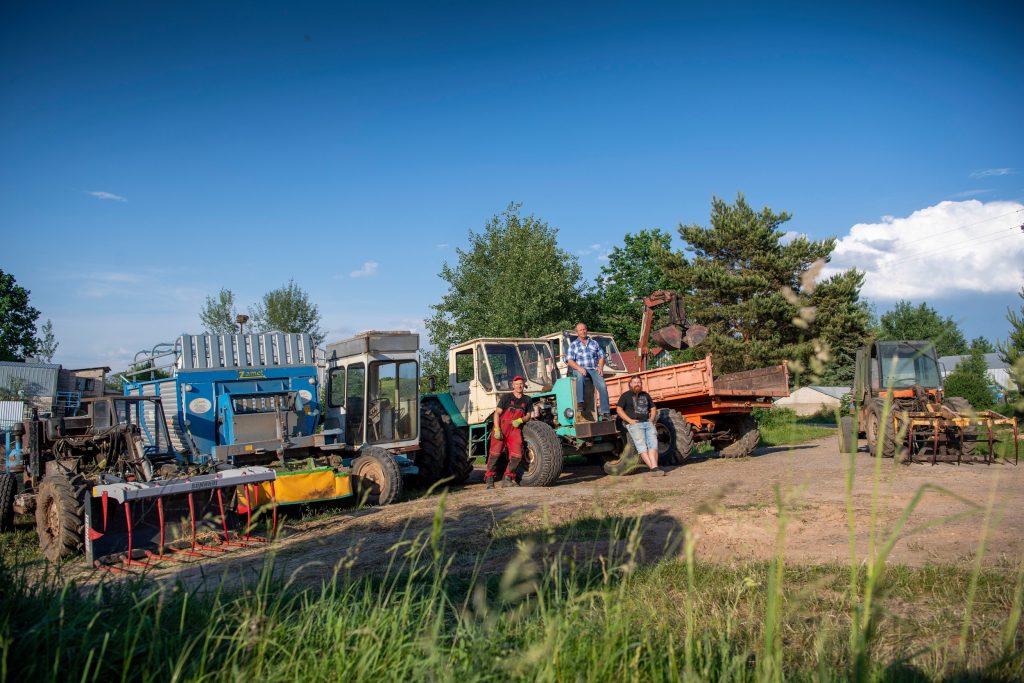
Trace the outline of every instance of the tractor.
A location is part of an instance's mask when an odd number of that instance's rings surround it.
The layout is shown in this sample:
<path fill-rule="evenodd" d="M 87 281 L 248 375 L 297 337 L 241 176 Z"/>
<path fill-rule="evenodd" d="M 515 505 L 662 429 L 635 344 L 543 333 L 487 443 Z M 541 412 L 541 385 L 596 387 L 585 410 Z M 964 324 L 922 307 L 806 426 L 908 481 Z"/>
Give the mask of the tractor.
<path fill-rule="evenodd" d="M 87 561 L 101 567 L 100 559 L 120 555 L 126 564 L 141 564 L 134 558 L 139 551 L 162 560 L 170 543 L 190 536 L 195 547 L 197 530 L 222 529 L 229 543 L 228 528 L 236 525 L 238 509 L 230 504 L 225 508 L 223 494 L 273 482 L 276 474 L 267 468 L 193 465 L 174 448 L 167 429 L 161 399 L 154 397 L 104 397 L 84 399 L 76 417 L 40 417 L 37 411 L 9 431 L 21 442 L 8 450 L 0 480 L 0 520 L 9 521 L 14 513 L 35 513 L 37 532 L 43 555 L 52 563 L 72 557 L 84 550 Z"/>
<path fill-rule="evenodd" d="M 449 462 L 452 466 L 452 475 L 457 482 L 465 481 L 472 470 L 472 458 L 486 456 L 492 425 L 491 418 L 502 394 L 512 392 L 512 379 L 518 375 L 525 378 L 525 390 L 534 400 L 534 418 L 523 425 L 525 447 L 520 482 L 524 486 L 549 486 L 562 474 L 564 452 L 587 454 L 605 453 L 612 458 L 621 448 L 619 431 L 613 419 L 591 419 L 597 412 L 596 395 L 588 381 L 583 406 L 577 412 L 574 377 L 561 377 L 548 340 L 525 338 L 478 338 L 454 347 L 449 352 L 449 392 L 424 396 L 424 403 L 441 417 L 448 433 Z"/>
<path fill-rule="evenodd" d="M 840 452 L 856 452 L 859 436 L 865 436 L 869 452 L 904 464 L 923 459 L 934 464 L 940 461 L 974 461 L 977 457 L 977 441 L 983 437 L 990 445 L 982 460 L 992 462 L 993 446 L 1001 427 L 1012 429 L 1015 452 L 1018 447 L 1017 420 L 992 411 L 975 411 L 964 398 L 946 396 L 933 344 L 926 341 L 876 341 L 857 350 L 855 366 L 855 381 L 850 414 L 841 417 L 839 434 Z"/>

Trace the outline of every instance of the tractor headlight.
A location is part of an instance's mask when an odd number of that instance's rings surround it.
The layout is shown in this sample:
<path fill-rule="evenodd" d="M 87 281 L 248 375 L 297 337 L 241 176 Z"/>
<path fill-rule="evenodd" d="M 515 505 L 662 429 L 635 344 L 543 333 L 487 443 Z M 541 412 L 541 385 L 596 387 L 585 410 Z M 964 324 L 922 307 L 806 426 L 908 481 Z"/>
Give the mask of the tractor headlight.
<path fill-rule="evenodd" d="M 311 385 L 315 385 L 316 381 L 316 379 L 312 377 L 311 376 L 308 380 L 309 384 Z"/>
<path fill-rule="evenodd" d="M 570 420 L 574 418 L 574 410 L 571 408 L 566 408 L 563 412 L 564 417 L 568 420 Z"/>

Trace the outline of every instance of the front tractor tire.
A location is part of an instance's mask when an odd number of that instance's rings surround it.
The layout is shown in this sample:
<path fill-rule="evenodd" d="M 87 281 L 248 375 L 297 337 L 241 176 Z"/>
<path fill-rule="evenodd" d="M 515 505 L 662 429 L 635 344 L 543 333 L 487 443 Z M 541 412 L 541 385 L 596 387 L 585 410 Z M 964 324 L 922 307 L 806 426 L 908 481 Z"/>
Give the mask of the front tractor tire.
<path fill-rule="evenodd" d="M 84 550 L 84 508 L 88 487 L 85 479 L 77 475 L 50 474 L 43 479 L 38 490 L 36 502 L 36 525 L 41 551 L 45 558 L 52 563 L 56 563 L 79 554 Z"/>
<path fill-rule="evenodd" d="M 744 414 L 730 418 L 729 423 L 732 436 L 729 440 L 714 440 L 713 445 L 723 458 L 738 458 L 750 456 L 760 441 L 759 429 L 755 418 L 750 414 Z"/>
<path fill-rule="evenodd" d="M 539 487 L 550 486 L 558 480 L 563 468 L 563 452 L 562 445 L 554 429 L 547 423 L 531 420 L 522 425 L 523 441 L 523 469 L 520 481 L 522 486 Z"/>
<path fill-rule="evenodd" d="M 878 454 L 879 440 L 881 440 L 881 456 L 887 458 L 896 457 L 897 447 L 895 430 L 892 424 L 892 407 L 884 425 L 882 419 L 884 408 L 883 402 L 875 401 L 870 407 L 867 418 L 866 437 L 869 451 L 874 458 Z"/>
<path fill-rule="evenodd" d="M 440 414 L 441 406 L 433 401 L 420 403 L 420 433 L 419 448 L 414 455 L 414 461 L 419 469 L 418 477 L 424 484 L 431 485 L 444 477 L 447 463 L 447 442 L 444 425 Z"/>
<path fill-rule="evenodd" d="M 355 494 L 360 501 L 370 505 L 379 506 L 388 505 L 398 501 L 402 493 L 402 477 L 397 463 L 391 453 L 382 448 L 370 446 L 361 450 L 359 456 L 352 462 L 352 472 Z"/>
<path fill-rule="evenodd" d="M 960 454 L 962 458 L 972 458 L 976 455 L 977 445 L 977 426 L 971 426 L 961 430 L 959 437 Z M 945 406 L 962 416 L 970 416 L 974 411 L 973 407 L 965 398 L 957 397 L 946 397 L 943 402 Z"/>
<path fill-rule="evenodd" d="M 14 514 L 13 508 L 16 491 L 16 480 L 13 474 L 5 473 L 0 475 L 0 532 L 5 532 L 13 530 Z"/>
<path fill-rule="evenodd" d="M 663 466 L 673 466 L 682 465 L 692 452 L 694 444 L 691 425 L 679 412 L 669 409 L 661 409 L 657 412 L 655 425 L 658 441 L 658 465 Z"/>

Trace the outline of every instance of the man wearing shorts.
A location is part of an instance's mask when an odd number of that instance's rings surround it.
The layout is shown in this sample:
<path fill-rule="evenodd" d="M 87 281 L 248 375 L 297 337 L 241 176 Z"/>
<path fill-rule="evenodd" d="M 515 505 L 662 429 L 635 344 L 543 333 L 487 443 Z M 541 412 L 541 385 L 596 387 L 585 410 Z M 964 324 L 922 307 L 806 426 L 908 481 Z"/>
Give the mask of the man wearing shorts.
<path fill-rule="evenodd" d="M 642 379 L 638 376 L 633 376 L 629 383 L 630 390 L 621 395 L 617 402 L 617 414 L 627 426 L 627 430 L 640 456 L 649 469 L 651 474 L 657 476 L 664 476 L 665 471 L 658 467 L 657 435 L 654 423 L 656 416 L 655 405 L 650 395 L 642 389 Z"/>

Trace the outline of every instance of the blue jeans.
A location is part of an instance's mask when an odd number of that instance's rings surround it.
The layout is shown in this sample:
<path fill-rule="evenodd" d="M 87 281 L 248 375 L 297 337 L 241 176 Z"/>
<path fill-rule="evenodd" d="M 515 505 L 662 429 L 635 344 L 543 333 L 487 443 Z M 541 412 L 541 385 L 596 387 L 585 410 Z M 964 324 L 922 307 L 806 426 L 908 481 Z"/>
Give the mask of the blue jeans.
<path fill-rule="evenodd" d="M 627 429 L 639 454 L 654 449 L 656 450 L 658 445 L 657 438 L 657 433 L 653 423 L 646 421 L 643 421 L 627 425 Z"/>
<path fill-rule="evenodd" d="M 584 401 L 585 389 L 585 378 L 588 374 L 599 394 L 600 402 L 600 410 L 602 415 L 610 415 L 609 401 L 607 389 L 604 379 L 596 369 L 587 369 L 585 376 L 574 369 L 572 369 L 573 375 L 577 379 L 576 386 L 576 403 L 581 405 Z"/>

